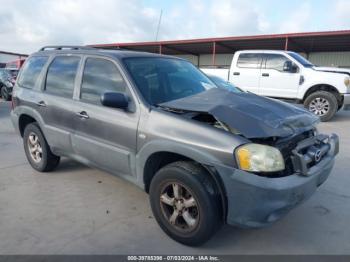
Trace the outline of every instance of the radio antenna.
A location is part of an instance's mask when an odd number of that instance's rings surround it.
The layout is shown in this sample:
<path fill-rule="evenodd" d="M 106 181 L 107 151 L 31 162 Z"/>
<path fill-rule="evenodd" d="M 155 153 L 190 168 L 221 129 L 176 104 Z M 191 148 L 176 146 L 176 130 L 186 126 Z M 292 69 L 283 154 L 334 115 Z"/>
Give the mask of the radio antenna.
<path fill-rule="evenodd" d="M 156 42 L 158 39 L 159 32 L 161 23 L 162 15 L 162 9 L 161 9 L 158 23 L 157 28 L 155 39 Z"/>

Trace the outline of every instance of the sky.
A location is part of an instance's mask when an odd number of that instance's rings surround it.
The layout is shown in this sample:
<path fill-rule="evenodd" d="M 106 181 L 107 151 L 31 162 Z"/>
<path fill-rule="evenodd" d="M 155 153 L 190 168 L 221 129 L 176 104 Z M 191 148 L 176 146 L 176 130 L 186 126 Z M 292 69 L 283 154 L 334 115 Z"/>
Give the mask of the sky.
<path fill-rule="evenodd" d="M 307 0 L 303 1 L 291 0 L 168 0 L 10 0 L 0 0 L 0 50 L 24 53 L 31 53 L 46 45 L 59 45 L 68 44 L 77 45 L 147 41 L 152 41 L 156 39 L 157 24 L 162 10 L 162 17 L 159 31 L 158 40 L 169 40 L 263 34 L 339 30 L 350 29 L 350 0 Z"/>

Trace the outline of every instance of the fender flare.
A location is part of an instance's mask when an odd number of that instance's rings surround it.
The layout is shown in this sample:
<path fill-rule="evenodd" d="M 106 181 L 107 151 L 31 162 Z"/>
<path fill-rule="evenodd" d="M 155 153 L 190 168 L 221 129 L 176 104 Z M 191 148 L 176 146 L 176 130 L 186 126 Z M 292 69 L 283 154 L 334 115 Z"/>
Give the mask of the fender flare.
<path fill-rule="evenodd" d="M 211 155 L 205 152 L 195 148 L 192 146 L 173 141 L 166 140 L 162 140 L 152 141 L 146 144 L 141 148 L 136 156 L 136 169 L 137 179 L 140 184 L 144 184 L 143 177 L 144 179 L 144 170 L 146 163 L 150 156 L 156 153 L 162 152 L 173 153 L 178 154 L 193 160 L 201 164 L 209 166 L 214 166 L 215 163 L 221 163 L 218 159 Z"/>

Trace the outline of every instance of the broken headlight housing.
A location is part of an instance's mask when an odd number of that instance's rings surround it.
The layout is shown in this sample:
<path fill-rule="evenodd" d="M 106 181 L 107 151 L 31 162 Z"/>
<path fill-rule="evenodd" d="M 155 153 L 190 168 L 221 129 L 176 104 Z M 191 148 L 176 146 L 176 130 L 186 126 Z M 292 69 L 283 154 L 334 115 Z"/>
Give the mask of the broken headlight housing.
<path fill-rule="evenodd" d="M 235 155 L 238 166 L 240 169 L 251 172 L 275 172 L 280 171 L 285 169 L 285 165 L 283 157 L 281 153 L 277 148 L 265 145 L 257 144 L 253 143 L 249 143 L 241 146 L 235 151 Z"/>

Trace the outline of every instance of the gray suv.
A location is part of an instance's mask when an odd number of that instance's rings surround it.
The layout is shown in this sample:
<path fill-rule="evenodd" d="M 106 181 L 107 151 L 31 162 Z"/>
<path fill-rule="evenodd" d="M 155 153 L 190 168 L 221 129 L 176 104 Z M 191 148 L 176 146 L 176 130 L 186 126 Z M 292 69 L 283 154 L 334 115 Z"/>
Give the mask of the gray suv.
<path fill-rule="evenodd" d="M 96 167 L 121 177 L 149 192 L 150 203 L 154 216 L 162 229 L 175 240 L 187 245 L 200 245 L 209 239 L 223 223 L 237 226 L 254 228 L 269 225 L 281 218 L 294 207 L 310 197 L 330 174 L 339 146 L 338 136 L 318 134 L 315 126 L 320 119 L 303 109 L 278 101 L 243 92 L 234 92 L 217 86 L 206 76 L 188 61 L 170 56 L 119 50 L 103 50 L 85 47 L 65 46 L 43 48 L 29 57 L 21 70 L 13 92 L 13 109 L 11 113 L 13 124 L 23 138 L 25 152 L 29 162 L 34 169 L 43 172 L 52 171 L 58 164 L 62 156 L 71 158 L 90 166 Z"/>

